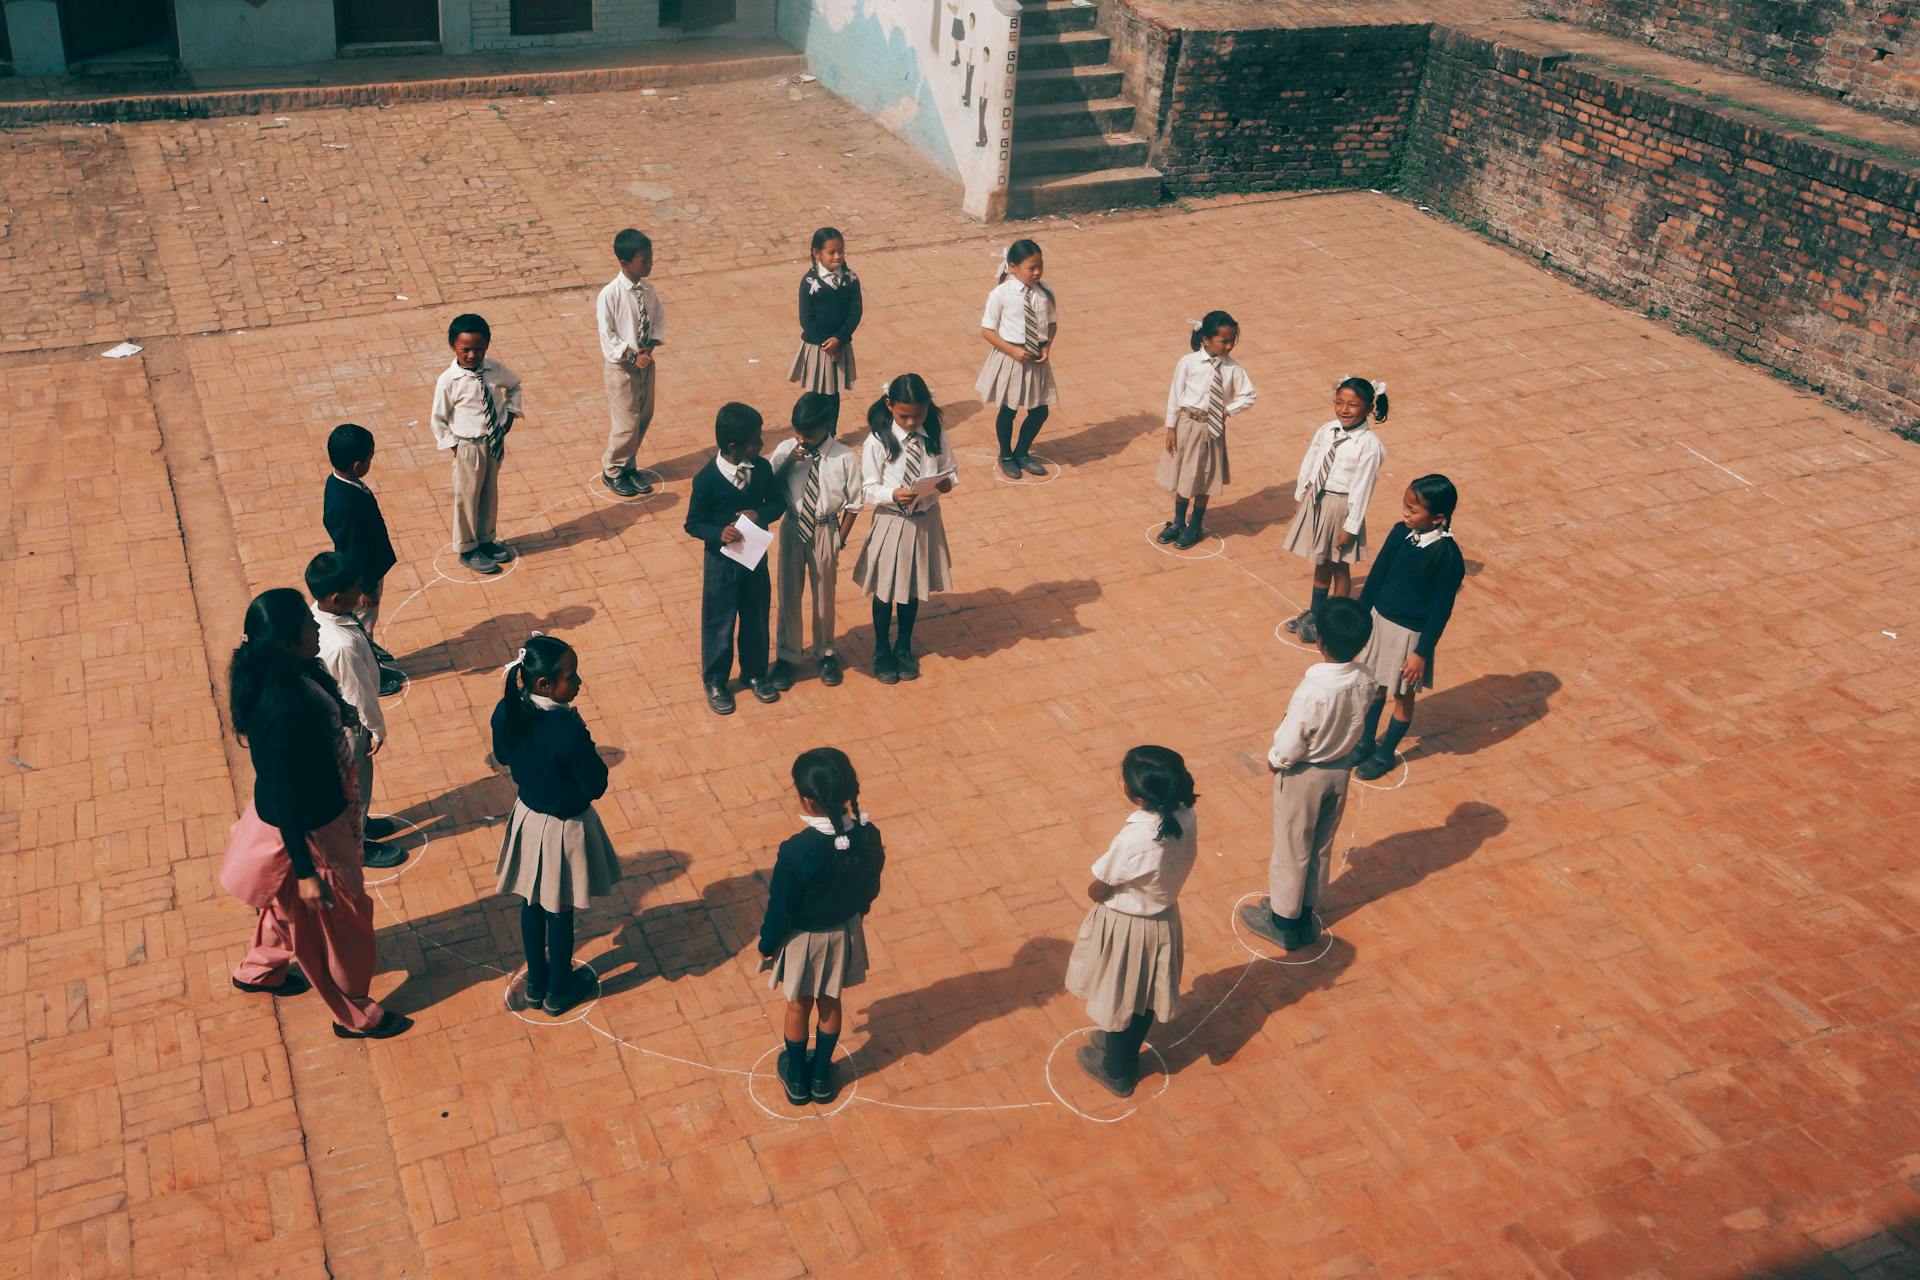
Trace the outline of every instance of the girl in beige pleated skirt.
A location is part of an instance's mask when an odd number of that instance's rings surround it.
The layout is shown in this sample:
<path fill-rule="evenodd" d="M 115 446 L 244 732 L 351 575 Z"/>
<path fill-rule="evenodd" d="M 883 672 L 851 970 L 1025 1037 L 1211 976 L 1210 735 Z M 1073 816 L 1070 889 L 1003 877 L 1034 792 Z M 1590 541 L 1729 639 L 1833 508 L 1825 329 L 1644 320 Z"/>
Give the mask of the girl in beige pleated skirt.
<path fill-rule="evenodd" d="M 518 790 L 496 866 L 496 891 L 521 897 L 520 923 L 526 959 L 525 1002 L 557 1017 L 592 994 L 598 984 L 592 969 L 573 969 L 574 911 L 608 892 L 622 876 L 613 846 L 591 803 L 607 790 L 608 773 L 585 723 L 571 705 L 582 685 L 577 655 L 563 640 L 535 633 L 507 669 L 503 695 L 492 716 L 494 755 L 510 772 Z"/>
<path fill-rule="evenodd" d="M 1164 1022 L 1178 1014 L 1184 947 L 1177 897 L 1193 866 L 1198 844 L 1193 781 L 1180 754 L 1164 747 L 1145 745 L 1131 749 L 1122 761 L 1122 792 L 1136 808 L 1091 871 L 1095 878 L 1086 891 L 1094 905 L 1083 920 L 1067 965 L 1066 987 L 1084 1000 L 1096 1030 L 1093 1040 L 1079 1049 L 1076 1060 L 1087 1074 L 1118 1097 L 1131 1096 L 1139 1076 L 1139 1053 L 1154 1019 Z"/>
<path fill-rule="evenodd" d="M 1336 384 L 1333 403 L 1334 419 L 1319 427 L 1302 458 L 1295 491 L 1296 509 L 1284 547 L 1314 565 L 1310 605 L 1283 625 L 1308 646 L 1318 641 L 1313 612 L 1326 598 L 1351 596 L 1351 566 L 1363 560 L 1367 545 L 1365 517 L 1371 494 L 1383 465 L 1387 450 L 1367 421 L 1384 422 L 1388 411 L 1385 381 L 1348 376 Z"/>
<path fill-rule="evenodd" d="M 1217 310 L 1208 312 L 1190 334 L 1191 352 L 1176 365 L 1167 405 L 1165 451 L 1160 460 L 1156 481 L 1174 495 L 1174 516 L 1159 533 L 1156 541 L 1187 550 L 1203 537 L 1204 514 L 1209 502 L 1230 480 L 1226 434 L 1228 417 L 1253 405 L 1258 396 L 1243 368 L 1230 358 L 1240 331 L 1231 314 Z"/>
<path fill-rule="evenodd" d="M 920 602 L 951 586 L 951 564 L 941 511 L 941 498 L 957 484 L 957 463 L 929 388 L 919 374 L 907 373 L 894 378 L 868 411 L 869 434 L 862 447 L 864 502 L 874 514 L 868 537 L 854 568 L 857 586 L 873 597 L 874 675 L 883 685 L 919 678 L 920 666 L 911 644 Z"/>

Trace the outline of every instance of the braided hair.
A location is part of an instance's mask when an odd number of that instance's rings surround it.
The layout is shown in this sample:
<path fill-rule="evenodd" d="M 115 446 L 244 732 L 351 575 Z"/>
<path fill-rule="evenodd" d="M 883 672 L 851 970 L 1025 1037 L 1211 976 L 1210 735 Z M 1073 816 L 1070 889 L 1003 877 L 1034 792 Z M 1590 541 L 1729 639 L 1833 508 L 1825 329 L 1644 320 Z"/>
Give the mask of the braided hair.
<path fill-rule="evenodd" d="M 797 794 L 813 803 L 832 824 L 836 836 L 832 867 L 836 876 L 853 875 L 870 861 L 870 855 L 878 841 L 878 834 L 872 826 L 861 821 L 858 777 L 847 755 L 837 748 L 821 747 L 802 752 L 793 762 L 792 779 Z"/>
<path fill-rule="evenodd" d="M 1451 533 L 1453 516 L 1457 506 L 1458 496 L 1456 486 L 1443 474 L 1431 473 L 1415 478 L 1409 486 L 1426 510 Z M 1440 548 L 1428 560 L 1426 571 L 1431 578 L 1463 578 L 1465 570 L 1464 556 L 1453 538 L 1440 539 Z"/>

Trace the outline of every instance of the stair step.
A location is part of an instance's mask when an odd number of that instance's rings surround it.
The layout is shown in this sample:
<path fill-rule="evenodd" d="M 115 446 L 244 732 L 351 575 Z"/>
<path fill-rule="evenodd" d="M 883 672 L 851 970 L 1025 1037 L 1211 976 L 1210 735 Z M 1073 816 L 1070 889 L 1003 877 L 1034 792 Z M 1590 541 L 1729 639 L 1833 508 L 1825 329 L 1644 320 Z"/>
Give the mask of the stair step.
<path fill-rule="evenodd" d="M 1096 66 L 1107 62 L 1110 54 L 1110 40 L 1106 35 L 1091 31 L 1072 31 L 1060 34 L 1042 35 L 1023 38 L 1019 48 L 1019 65 L 1021 70 L 1076 66 Z"/>
<path fill-rule="evenodd" d="M 1023 65 L 1017 74 L 1015 100 L 1017 105 L 1035 105 L 1066 102 L 1084 103 L 1096 100 L 1121 98 L 1124 87 L 1124 73 L 1112 66 L 1053 68 L 1030 71 Z"/>
<path fill-rule="evenodd" d="M 1075 102 L 1016 105 L 1013 124 L 1013 137 L 1017 140 L 1039 138 L 1060 138 L 1091 134 L 1127 133 L 1133 128 L 1135 105 L 1123 99 L 1112 98 L 1080 103 Z"/>
<path fill-rule="evenodd" d="M 1127 168 L 1145 164 L 1149 149 L 1146 140 L 1126 134 L 1095 134 L 1060 138 L 1040 138 L 1023 141 L 1012 151 L 1011 176 L 1032 177 L 1084 173 L 1101 170 Z"/>
<path fill-rule="evenodd" d="M 1161 196 L 1163 175 L 1156 169 L 1144 165 L 1072 175 L 1011 179 L 1008 185 L 1006 214 L 1011 218 L 1025 218 L 1047 213 L 1083 211 L 1158 203 Z"/>
<path fill-rule="evenodd" d="M 1024 3 L 1020 12 L 1023 39 L 1043 35 L 1057 34 L 1074 31 L 1090 31 L 1096 27 L 1098 9 L 1091 5 L 1077 5 L 1061 0 L 1048 0 L 1044 3 Z"/>

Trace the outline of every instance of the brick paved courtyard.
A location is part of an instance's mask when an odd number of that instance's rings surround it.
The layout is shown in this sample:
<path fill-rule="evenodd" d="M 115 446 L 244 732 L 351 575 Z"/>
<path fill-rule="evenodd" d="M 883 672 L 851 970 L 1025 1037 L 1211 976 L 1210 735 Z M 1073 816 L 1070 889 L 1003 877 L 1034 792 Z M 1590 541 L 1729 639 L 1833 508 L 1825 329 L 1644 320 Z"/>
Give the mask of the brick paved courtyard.
<path fill-rule="evenodd" d="M 1462 231 L 1377 193 L 1217 203 L 1037 227 L 1061 299 L 1061 405 L 1039 448 L 1057 467 L 1043 485 L 993 479 L 990 424 L 971 399 L 978 309 L 1001 232 L 957 220 L 958 189 L 824 93 L 753 83 L 666 91 L 11 134 L 0 183 L 5 565 L 0 591 L 0 1276 L 391 1275 L 1914 1275 L 1919 1264 L 1920 877 L 1912 861 L 1920 584 L 1914 447 L 1587 296 Z M 926 678 L 911 686 L 800 684 L 777 706 L 712 717 L 694 671 L 699 552 L 679 527 L 717 402 L 738 397 L 783 414 L 802 236 L 822 220 L 846 226 L 870 305 L 858 347 L 866 382 L 912 367 L 949 403 L 966 473 L 947 514 L 958 585 L 922 615 Z M 381 999 L 417 1019 L 402 1039 L 338 1042 L 318 1000 L 245 997 L 226 985 L 251 923 L 216 884 L 218 852 L 246 787 L 213 688 L 250 591 L 292 583 L 317 549 L 324 431 L 351 418 L 380 437 L 373 476 L 400 550 L 381 635 L 412 679 L 390 715 L 376 808 L 428 823 L 377 888 Z M 1261 890 L 1267 845 L 1266 742 L 1308 655 L 1275 637 L 1306 585 L 1283 543 L 1298 453 L 1343 373 L 1392 382 L 1380 528 L 1407 478 L 1439 468 L 1457 480 L 1470 576 L 1402 769 L 1354 796 L 1321 952 L 1279 960 L 1229 924 L 1236 902 Z M 581 650 L 588 724 L 616 761 L 603 814 L 628 877 L 582 917 L 579 955 L 602 973 L 601 998 L 561 1026 L 504 1005 L 519 953 L 512 901 L 488 893 L 511 786 L 489 767 L 485 725 L 515 643 L 537 627 Z M 1117 1105 L 1071 1067 L 1086 1019 L 1060 983 L 1089 865 L 1123 817 L 1116 762 L 1140 740 L 1181 749 L 1199 780 L 1203 854 L 1185 895 L 1188 995 L 1132 1105 Z M 852 754 L 891 857 L 845 1039 L 855 1080 L 831 1114 L 791 1112 L 770 1073 L 779 1010 L 751 956 L 774 845 L 796 826 L 786 763 L 823 741 Z M 482 309 L 529 397 L 505 470 L 501 526 L 523 555 L 508 575 L 476 582 L 446 552 L 446 470 L 423 421 L 449 315 Z M 1234 425 L 1235 482 L 1211 518 L 1217 537 L 1182 558 L 1154 548 L 1156 427 L 1188 315 L 1233 310 L 1262 403 Z M 591 483 L 605 428 L 590 314 L 612 229 L 654 230 L 672 327 L 651 449 L 662 492 L 622 504 Z M 843 588 L 846 650 L 869 653 L 864 604 Z M 128 361 L 96 358 L 124 336 L 148 347 Z"/>

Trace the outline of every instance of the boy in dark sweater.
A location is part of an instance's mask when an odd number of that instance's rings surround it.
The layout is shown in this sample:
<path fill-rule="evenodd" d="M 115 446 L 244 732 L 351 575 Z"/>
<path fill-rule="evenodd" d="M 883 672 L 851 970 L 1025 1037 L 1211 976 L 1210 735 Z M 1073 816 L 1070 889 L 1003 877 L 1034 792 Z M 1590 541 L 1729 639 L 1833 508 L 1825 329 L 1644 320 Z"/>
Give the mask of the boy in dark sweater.
<path fill-rule="evenodd" d="M 384 580 L 397 558 L 377 499 L 365 481 L 376 449 L 373 434 L 358 424 L 344 423 L 333 429 L 326 444 L 332 470 L 324 486 L 323 523 L 333 542 L 333 550 L 352 559 L 359 566 L 362 607 L 355 613 L 371 641 L 379 616 Z M 382 667 L 381 696 L 392 696 L 404 686 L 402 673 Z M 374 642 L 374 654 L 382 664 L 394 661 L 392 654 Z"/>
<path fill-rule="evenodd" d="M 694 476 L 684 526 L 686 533 L 704 544 L 701 643 L 702 677 L 711 709 L 720 715 L 731 714 L 736 707 L 729 686 L 736 644 L 741 674 L 761 703 L 777 702 L 781 694 L 768 678 L 771 579 L 764 554 L 751 569 L 723 552 L 744 542 L 736 521 L 742 514 L 764 529 L 770 527 L 786 510 L 783 488 L 762 454 L 762 415 L 745 404 L 730 402 L 719 409 L 714 433 L 719 453 Z"/>

